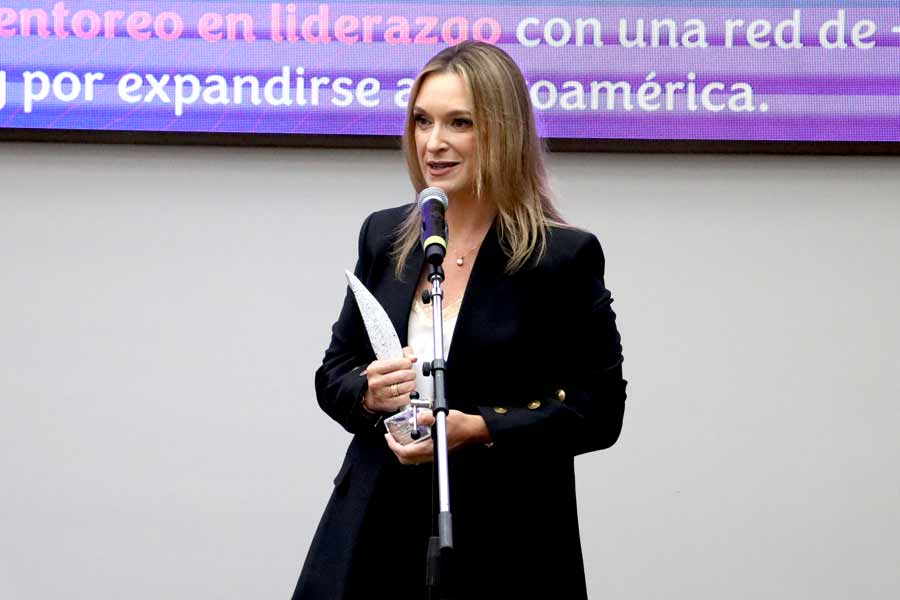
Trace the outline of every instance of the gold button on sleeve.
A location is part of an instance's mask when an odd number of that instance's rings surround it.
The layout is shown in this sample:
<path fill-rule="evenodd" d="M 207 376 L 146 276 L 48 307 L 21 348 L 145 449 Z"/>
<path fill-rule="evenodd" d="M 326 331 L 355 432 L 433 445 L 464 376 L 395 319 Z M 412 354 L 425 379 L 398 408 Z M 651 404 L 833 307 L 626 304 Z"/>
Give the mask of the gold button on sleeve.
<path fill-rule="evenodd" d="M 558 389 L 556 393 L 557 399 L 561 402 L 565 402 L 566 398 L 566 394 L 565 390 L 561 389 Z"/>
<path fill-rule="evenodd" d="M 536 400 L 531 402 L 527 405 L 528 408 L 532 410 L 539 408 L 541 406 L 541 402 Z"/>
<path fill-rule="evenodd" d="M 495 407 L 494 410 L 495 413 L 503 415 L 508 413 L 508 409 L 504 407 Z"/>

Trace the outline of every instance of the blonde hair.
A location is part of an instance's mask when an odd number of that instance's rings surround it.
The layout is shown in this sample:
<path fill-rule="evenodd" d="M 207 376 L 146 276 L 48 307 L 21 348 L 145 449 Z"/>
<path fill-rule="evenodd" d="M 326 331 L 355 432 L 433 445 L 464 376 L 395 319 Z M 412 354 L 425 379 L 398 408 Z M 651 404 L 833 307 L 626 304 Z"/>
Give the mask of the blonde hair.
<path fill-rule="evenodd" d="M 480 42 L 469 41 L 446 49 L 434 56 L 421 71 L 411 88 L 402 142 L 409 176 L 417 194 L 426 186 L 416 151 L 414 106 L 423 82 L 433 73 L 452 73 L 461 77 L 472 94 L 477 164 L 474 184 L 477 197 L 493 202 L 498 212 L 496 223 L 498 238 L 507 257 L 506 272 L 511 273 L 523 267 L 532 256 L 541 257 L 546 249 L 549 226 L 566 224 L 553 204 L 544 163 L 543 148 L 538 136 L 527 85 L 521 72 L 510 56 L 497 47 Z M 420 239 L 421 215 L 414 205 L 397 230 L 392 252 L 397 278 L 401 275 L 406 260 Z"/>

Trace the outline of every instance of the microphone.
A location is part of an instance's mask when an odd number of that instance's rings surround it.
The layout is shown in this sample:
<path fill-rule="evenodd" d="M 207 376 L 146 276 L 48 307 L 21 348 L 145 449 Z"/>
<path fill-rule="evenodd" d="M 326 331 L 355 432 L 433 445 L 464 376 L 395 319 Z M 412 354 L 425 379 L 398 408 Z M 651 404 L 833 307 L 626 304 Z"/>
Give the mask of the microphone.
<path fill-rule="evenodd" d="M 440 188 L 430 187 L 421 191 L 418 196 L 418 205 L 422 212 L 422 244 L 427 262 L 432 265 L 437 266 L 441 265 L 446 254 L 448 232 L 445 217 L 445 211 L 448 205 L 448 197 Z"/>

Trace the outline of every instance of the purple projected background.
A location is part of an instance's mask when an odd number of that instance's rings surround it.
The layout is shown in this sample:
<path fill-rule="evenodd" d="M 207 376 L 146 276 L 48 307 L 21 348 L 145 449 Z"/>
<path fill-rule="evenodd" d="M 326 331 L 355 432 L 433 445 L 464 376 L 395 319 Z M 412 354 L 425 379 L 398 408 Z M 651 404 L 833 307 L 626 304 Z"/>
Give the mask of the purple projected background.
<path fill-rule="evenodd" d="M 0 1 L 0 128 L 364 135 L 399 135 L 411 78 L 428 59 L 447 44 L 474 38 L 499 44 L 517 60 L 529 81 L 543 136 L 559 138 L 842 141 L 900 141 L 900 0 L 711 2 L 561 1 L 553 4 L 519 1 L 406 2 L 128 1 Z"/>

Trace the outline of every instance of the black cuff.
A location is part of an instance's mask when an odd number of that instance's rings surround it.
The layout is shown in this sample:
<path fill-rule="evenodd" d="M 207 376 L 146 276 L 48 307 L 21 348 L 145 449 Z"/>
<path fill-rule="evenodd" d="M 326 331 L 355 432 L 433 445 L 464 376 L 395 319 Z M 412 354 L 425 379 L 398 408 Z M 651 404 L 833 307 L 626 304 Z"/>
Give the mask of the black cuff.
<path fill-rule="evenodd" d="M 369 411 L 364 405 L 364 398 L 362 398 L 355 404 L 355 417 L 362 423 L 373 427 L 378 427 L 381 423 L 384 416 L 383 414 Z"/>

